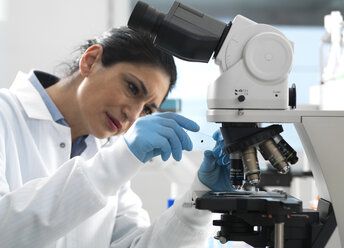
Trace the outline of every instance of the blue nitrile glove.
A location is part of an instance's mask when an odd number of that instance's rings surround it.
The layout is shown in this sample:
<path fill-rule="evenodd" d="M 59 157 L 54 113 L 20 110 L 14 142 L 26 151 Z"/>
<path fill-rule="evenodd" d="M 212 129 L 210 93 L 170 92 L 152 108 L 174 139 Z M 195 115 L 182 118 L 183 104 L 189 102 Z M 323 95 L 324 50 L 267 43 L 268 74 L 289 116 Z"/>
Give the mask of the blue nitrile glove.
<path fill-rule="evenodd" d="M 196 132 L 199 131 L 199 127 L 195 122 L 175 113 L 169 112 L 164 113 L 160 113 L 139 118 L 124 135 L 124 138 L 131 152 L 142 162 L 146 162 L 156 156 L 161 155 L 162 160 L 164 161 L 168 160 L 171 154 L 175 160 L 180 161 L 182 157 L 182 150 L 186 150 L 191 151 L 193 146 L 190 138 L 184 130 L 185 129 Z"/>
<path fill-rule="evenodd" d="M 234 191 L 230 178 L 230 160 L 229 155 L 224 153 L 222 149 L 224 146 L 224 141 L 220 130 L 218 130 L 213 134 L 213 138 L 216 142 L 216 144 L 212 151 L 208 150 L 204 151 L 204 158 L 202 163 L 198 172 L 198 176 L 200 181 L 209 188 L 214 191 Z"/>

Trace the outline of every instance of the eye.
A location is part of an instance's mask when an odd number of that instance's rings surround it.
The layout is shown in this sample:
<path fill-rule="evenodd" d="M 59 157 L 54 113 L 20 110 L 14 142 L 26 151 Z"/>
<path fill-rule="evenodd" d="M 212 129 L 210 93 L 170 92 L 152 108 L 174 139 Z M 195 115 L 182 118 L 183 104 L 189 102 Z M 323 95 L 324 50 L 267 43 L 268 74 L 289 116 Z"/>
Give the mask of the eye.
<path fill-rule="evenodd" d="M 133 94 L 133 95 L 137 95 L 139 93 L 139 89 L 138 88 L 135 84 L 128 81 L 127 80 L 127 84 L 129 89 Z"/>
<path fill-rule="evenodd" d="M 149 107 L 145 106 L 142 112 L 144 116 L 145 115 L 149 115 L 153 113 L 152 109 Z"/>

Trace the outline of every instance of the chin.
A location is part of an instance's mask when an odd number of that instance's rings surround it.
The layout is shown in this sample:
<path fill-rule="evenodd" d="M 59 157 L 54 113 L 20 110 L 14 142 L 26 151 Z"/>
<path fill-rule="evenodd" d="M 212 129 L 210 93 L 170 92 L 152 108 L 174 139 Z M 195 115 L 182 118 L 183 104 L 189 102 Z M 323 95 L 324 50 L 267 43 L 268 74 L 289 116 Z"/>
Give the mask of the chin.
<path fill-rule="evenodd" d="M 99 139 L 105 139 L 110 137 L 113 136 L 113 133 L 109 132 L 99 131 L 95 131 L 90 133 L 95 137 Z"/>
<path fill-rule="evenodd" d="M 92 135 L 99 139 L 105 139 L 111 137 L 120 135 L 124 133 L 125 132 L 121 130 L 120 132 L 112 133 L 108 132 L 104 133 L 100 133 L 94 134 Z"/>
<path fill-rule="evenodd" d="M 111 136 L 107 135 L 98 135 L 94 134 L 92 135 L 98 139 L 105 139 Z"/>
<path fill-rule="evenodd" d="M 125 130 L 121 129 L 123 130 L 121 130 L 112 136 L 115 136 L 123 134 L 127 131 L 127 129 Z"/>

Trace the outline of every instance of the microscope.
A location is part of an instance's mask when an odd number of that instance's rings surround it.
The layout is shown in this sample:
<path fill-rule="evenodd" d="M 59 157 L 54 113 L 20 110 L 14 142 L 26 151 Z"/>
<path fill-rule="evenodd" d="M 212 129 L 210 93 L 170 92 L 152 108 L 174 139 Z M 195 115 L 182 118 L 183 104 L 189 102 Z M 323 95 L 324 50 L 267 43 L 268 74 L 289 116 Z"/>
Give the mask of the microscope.
<path fill-rule="evenodd" d="M 254 247 L 296 248 L 301 247 L 325 247 L 338 248 L 344 245 L 344 197 L 342 196 L 344 168 L 340 153 L 344 151 L 344 112 L 338 111 L 302 110 L 296 109 L 296 86 L 288 87 L 288 79 L 292 66 L 294 45 L 276 27 L 257 23 L 238 14 L 230 23 L 226 24 L 176 0 L 167 14 L 161 13 L 144 2 L 138 1 L 127 24 L 132 29 L 151 34 L 157 47 L 183 60 L 207 63 L 212 57 L 222 73 L 215 81 L 209 84 L 207 96 L 207 121 L 223 124 L 221 129 L 225 142 L 224 152 L 230 154 L 231 163 L 230 176 L 235 191 L 227 192 L 194 192 L 194 207 L 221 214 L 221 219 L 212 221 L 214 225 L 220 228 L 216 237 L 222 244 L 231 241 L 243 241 Z M 282 191 L 257 191 L 261 173 L 257 157 L 257 151 L 276 169 L 276 173 L 284 174 L 289 173 L 290 166 L 298 161 L 297 153 L 282 137 L 283 128 L 281 123 L 293 123 L 308 159 L 316 183 L 320 198 L 317 210 L 302 209 L 302 201 Z M 262 127 L 262 123 L 271 123 L 266 127 Z"/>

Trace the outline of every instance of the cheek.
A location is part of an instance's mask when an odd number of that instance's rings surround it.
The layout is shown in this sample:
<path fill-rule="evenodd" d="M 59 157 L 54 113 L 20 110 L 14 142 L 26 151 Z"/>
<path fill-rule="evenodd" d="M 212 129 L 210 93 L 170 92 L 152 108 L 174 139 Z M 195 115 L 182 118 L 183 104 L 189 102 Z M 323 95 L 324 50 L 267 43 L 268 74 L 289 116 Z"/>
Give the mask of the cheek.
<path fill-rule="evenodd" d="M 162 84 L 160 88 L 156 90 L 157 97 L 159 100 L 160 104 L 161 104 L 165 96 L 167 96 L 169 88 L 169 84 L 167 83 L 163 83 L 165 84 Z"/>
<path fill-rule="evenodd" d="M 76 96 L 80 107 L 88 107 L 89 103 L 92 99 L 92 84 L 86 80 L 85 81 L 81 83 L 77 90 L 77 94 Z"/>
<path fill-rule="evenodd" d="M 79 109 L 81 112 L 81 113 L 85 114 L 93 111 L 93 110 L 96 106 L 95 107 L 94 102 L 91 95 L 86 92 L 79 92 L 81 93 L 77 95 L 77 99 L 79 107 Z"/>

